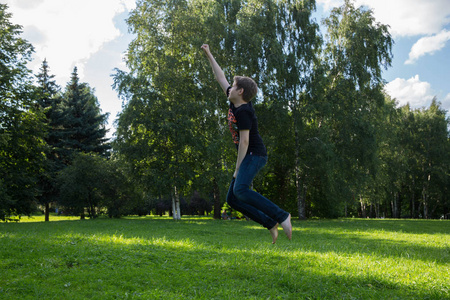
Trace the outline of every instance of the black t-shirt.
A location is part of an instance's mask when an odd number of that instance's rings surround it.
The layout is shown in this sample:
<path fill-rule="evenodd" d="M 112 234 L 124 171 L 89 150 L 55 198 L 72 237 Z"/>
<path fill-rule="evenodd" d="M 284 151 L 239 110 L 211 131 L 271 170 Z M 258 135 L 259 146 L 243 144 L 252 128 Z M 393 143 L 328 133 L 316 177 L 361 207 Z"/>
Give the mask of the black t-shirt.
<path fill-rule="evenodd" d="M 267 156 L 266 148 L 260 135 L 259 135 L 257 119 L 254 109 L 251 102 L 246 103 L 248 104 L 243 104 L 237 108 L 231 102 L 230 105 L 228 115 L 228 122 L 229 128 L 231 132 L 233 140 L 238 149 L 239 143 L 239 130 L 249 130 L 249 144 L 247 154 L 262 156 Z M 230 87 L 227 90 L 227 94 L 229 94 Z"/>

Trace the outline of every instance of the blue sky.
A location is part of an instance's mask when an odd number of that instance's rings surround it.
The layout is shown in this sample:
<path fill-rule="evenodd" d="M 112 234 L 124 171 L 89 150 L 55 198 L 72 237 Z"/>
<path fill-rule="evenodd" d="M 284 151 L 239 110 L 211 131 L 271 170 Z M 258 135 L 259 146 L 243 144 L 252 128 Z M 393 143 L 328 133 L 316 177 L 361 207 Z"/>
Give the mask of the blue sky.
<path fill-rule="evenodd" d="M 6 0 L 13 15 L 12 21 L 23 26 L 23 35 L 35 48 L 34 60 L 29 66 L 36 74 L 44 58 L 48 61 L 51 73 L 55 75 L 57 83 L 64 88 L 69 79 L 74 66 L 78 67 L 81 81 L 89 83 L 96 91 L 102 111 L 110 113 L 109 123 L 110 137 L 114 131 L 112 125 L 123 104 L 111 87 L 113 82 L 111 76 L 114 68 L 126 69 L 123 57 L 132 38 L 125 22 L 129 11 L 136 6 L 133 0 Z M 428 107 L 434 96 L 441 102 L 444 109 L 450 110 L 450 4 L 449 0 L 354 0 L 357 6 L 364 5 L 372 9 L 377 22 L 389 25 L 395 42 L 393 49 L 393 64 L 383 75 L 386 82 L 386 91 L 402 105 L 409 103 L 414 108 Z M 328 15 L 333 7 L 342 5 L 343 0 L 316 0 L 317 4 L 316 18 L 318 22 Z"/>

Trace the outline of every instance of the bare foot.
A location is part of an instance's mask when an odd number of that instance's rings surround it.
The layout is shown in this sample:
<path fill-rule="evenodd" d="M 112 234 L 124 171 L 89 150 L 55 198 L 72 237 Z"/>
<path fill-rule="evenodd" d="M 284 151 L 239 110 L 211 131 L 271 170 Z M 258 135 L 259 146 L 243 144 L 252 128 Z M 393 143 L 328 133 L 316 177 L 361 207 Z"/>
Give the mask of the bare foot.
<path fill-rule="evenodd" d="M 289 240 L 291 240 L 292 236 L 292 228 L 291 219 L 291 215 L 289 214 L 288 218 L 284 221 L 281 224 L 282 227 Z"/>
<path fill-rule="evenodd" d="M 277 223 L 274 227 L 269 230 L 272 237 L 272 244 L 275 244 L 278 236 L 278 228 L 279 224 Z"/>

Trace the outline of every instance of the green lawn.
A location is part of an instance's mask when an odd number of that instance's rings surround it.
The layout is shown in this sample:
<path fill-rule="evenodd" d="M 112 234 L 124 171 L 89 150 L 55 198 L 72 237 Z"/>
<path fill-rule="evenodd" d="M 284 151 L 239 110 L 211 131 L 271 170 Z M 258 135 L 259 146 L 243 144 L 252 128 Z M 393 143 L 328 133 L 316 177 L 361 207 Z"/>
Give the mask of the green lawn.
<path fill-rule="evenodd" d="M 293 240 L 289 242 L 281 229 L 277 245 L 272 245 L 269 232 L 251 221 L 222 221 L 203 218 L 186 218 L 177 222 L 167 218 L 152 217 L 90 220 L 62 220 L 58 222 L 41 222 L 43 218 L 25 219 L 18 223 L 0 223 L 0 299 L 440 299 L 450 299 L 450 222 L 417 220 L 358 220 L 354 219 L 294 222 Z"/>

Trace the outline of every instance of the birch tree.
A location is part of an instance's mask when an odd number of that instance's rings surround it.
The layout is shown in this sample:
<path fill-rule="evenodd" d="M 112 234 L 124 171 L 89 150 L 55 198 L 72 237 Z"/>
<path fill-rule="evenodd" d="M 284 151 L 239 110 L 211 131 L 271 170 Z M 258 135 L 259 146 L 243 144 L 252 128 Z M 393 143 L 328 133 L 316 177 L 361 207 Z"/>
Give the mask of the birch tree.
<path fill-rule="evenodd" d="M 198 72 L 195 68 L 201 56 L 194 54 L 198 52 L 202 43 L 195 38 L 198 25 L 190 1 L 158 1 L 140 1 L 128 20 L 129 27 L 136 37 L 129 46 L 127 64 L 131 71 L 127 73 L 118 71 L 115 77 L 116 87 L 121 95 L 125 97 L 126 104 L 118 122 L 116 148 L 136 169 L 142 184 L 146 185 L 148 192 L 158 197 L 170 195 L 173 204 L 172 209 L 174 219 L 180 219 L 180 194 L 187 191 L 195 175 L 195 163 L 202 159 L 200 150 L 203 136 L 198 130 L 205 121 L 208 104 L 199 91 Z"/>
<path fill-rule="evenodd" d="M 375 22 L 372 11 L 361 7 L 355 8 L 351 1 L 346 0 L 343 6 L 333 9 L 331 16 L 323 21 L 327 29 L 325 53 L 325 57 L 329 70 L 327 76 L 330 84 L 324 94 L 332 107 L 332 113 L 328 120 L 332 132 L 331 140 L 334 146 L 337 159 L 337 172 L 346 188 L 343 194 L 344 198 L 364 199 L 363 195 L 371 176 L 375 176 L 376 168 L 377 143 L 376 139 L 379 122 L 377 118 L 380 109 L 384 104 L 382 69 L 390 66 L 392 58 L 391 52 L 393 41 L 388 30 L 388 26 Z M 361 202 L 361 209 L 365 205 Z"/>

